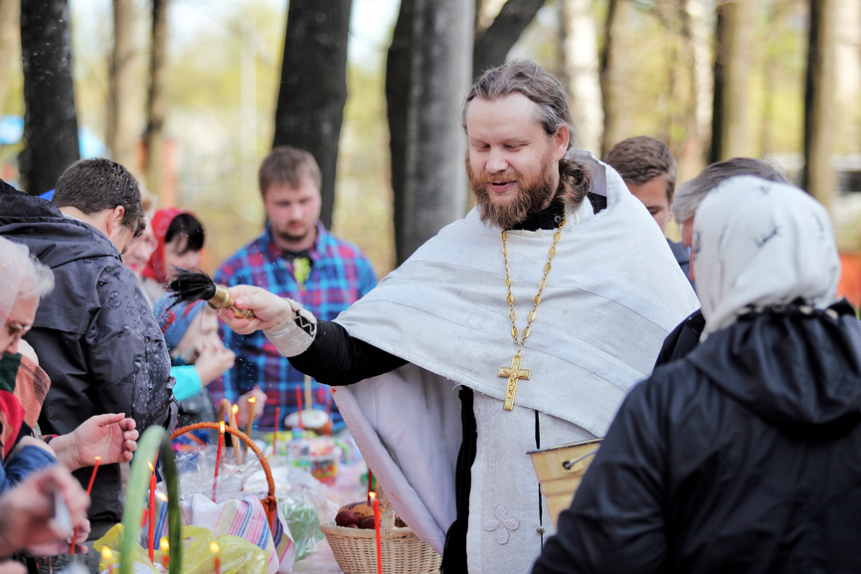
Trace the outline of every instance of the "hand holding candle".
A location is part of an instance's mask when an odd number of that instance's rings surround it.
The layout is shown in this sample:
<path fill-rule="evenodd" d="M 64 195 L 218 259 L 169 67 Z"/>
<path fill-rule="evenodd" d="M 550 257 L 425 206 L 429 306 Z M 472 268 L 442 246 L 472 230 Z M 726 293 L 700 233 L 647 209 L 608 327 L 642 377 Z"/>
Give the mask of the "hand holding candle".
<path fill-rule="evenodd" d="M 95 461 L 86 493 L 88 497 L 90 496 L 94 482 L 101 458 L 102 457 L 96 456 Z M 69 555 L 73 555 L 75 551 L 75 546 L 78 532 L 78 528 L 76 526 L 73 531 L 69 553 Z"/>

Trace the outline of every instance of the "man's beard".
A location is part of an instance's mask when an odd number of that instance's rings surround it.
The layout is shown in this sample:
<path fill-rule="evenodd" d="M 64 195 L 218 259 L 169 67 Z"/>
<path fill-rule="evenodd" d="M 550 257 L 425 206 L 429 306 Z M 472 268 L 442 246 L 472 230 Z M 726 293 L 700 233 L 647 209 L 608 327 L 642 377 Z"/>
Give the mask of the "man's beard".
<path fill-rule="evenodd" d="M 511 180 L 512 176 L 507 174 L 495 174 L 485 173 L 480 176 L 476 176 L 467 157 L 466 168 L 471 188 L 476 198 L 480 211 L 481 220 L 485 223 L 497 226 L 503 229 L 511 229 L 531 215 L 542 210 L 554 195 L 556 190 L 553 186 L 552 174 L 548 173 L 547 165 L 533 178 L 528 178 L 519 173 L 513 175 L 518 189 L 515 197 L 501 205 L 491 201 L 491 192 L 488 188 L 491 183 Z"/>

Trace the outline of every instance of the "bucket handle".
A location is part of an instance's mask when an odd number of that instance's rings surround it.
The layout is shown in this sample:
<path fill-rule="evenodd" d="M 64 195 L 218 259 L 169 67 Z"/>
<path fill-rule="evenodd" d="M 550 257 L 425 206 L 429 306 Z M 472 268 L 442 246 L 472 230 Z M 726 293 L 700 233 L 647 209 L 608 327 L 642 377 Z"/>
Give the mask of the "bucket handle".
<path fill-rule="evenodd" d="M 571 460 L 567 460 L 562 462 L 562 466 L 565 470 L 569 470 L 575 465 L 579 462 L 587 458 L 596 454 L 597 453 L 597 449 L 590 452 L 575 459 Z"/>

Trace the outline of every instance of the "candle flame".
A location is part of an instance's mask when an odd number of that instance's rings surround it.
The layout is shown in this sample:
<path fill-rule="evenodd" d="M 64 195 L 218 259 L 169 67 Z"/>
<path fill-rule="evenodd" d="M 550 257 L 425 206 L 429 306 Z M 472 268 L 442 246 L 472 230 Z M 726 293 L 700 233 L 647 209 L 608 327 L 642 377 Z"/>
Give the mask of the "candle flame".
<path fill-rule="evenodd" d="M 101 555 L 104 560 L 109 561 L 113 559 L 113 554 L 111 550 L 108 546 L 103 546 L 101 549 Z"/>
<path fill-rule="evenodd" d="M 95 457 L 95 461 L 97 461 L 97 462 L 101 460 L 101 457 L 97 456 Z"/>
<path fill-rule="evenodd" d="M 160 540 L 160 550 L 164 553 L 169 551 L 169 545 L 167 537 L 162 537 Z"/>
<path fill-rule="evenodd" d="M 249 403 L 253 403 L 252 404 L 256 402 L 256 397 L 251 397 L 247 399 Z"/>
<path fill-rule="evenodd" d="M 152 463 L 150 462 L 148 462 L 148 466 L 149 466 L 151 472 L 154 472 L 154 467 Z"/>
<path fill-rule="evenodd" d="M 160 500 L 164 502 L 168 502 L 168 498 L 165 493 L 160 492 L 156 492 L 156 497 L 160 499 Z"/>
<path fill-rule="evenodd" d="M 210 549 L 211 553 L 216 554 L 220 551 L 220 548 L 218 544 L 218 543 L 214 542 L 214 541 L 210 543 Z"/>
<path fill-rule="evenodd" d="M 232 408 L 232 411 L 235 416 L 238 412 L 239 408 L 237 404 L 234 404 Z"/>
<path fill-rule="evenodd" d="M 224 421 L 221 421 L 220 424 L 220 433 L 223 435 L 225 432 L 225 425 Z"/>
<path fill-rule="evenodd" d="M 369 496 L 371 500 L 372 501 L 376 499 L 376 494 L 373 492 L 371 492 L 370 491 Z"/>

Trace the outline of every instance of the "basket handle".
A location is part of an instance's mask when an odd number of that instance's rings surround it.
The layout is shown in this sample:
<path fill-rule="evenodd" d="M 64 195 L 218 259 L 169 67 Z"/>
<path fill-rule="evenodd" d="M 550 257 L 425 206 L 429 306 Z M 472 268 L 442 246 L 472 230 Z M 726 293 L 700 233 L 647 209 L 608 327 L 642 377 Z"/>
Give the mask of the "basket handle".
<path fill-rule="evenodd" d="M 562 462 L 562 466 L 565 470 L 569 470 L 575 465 L 585 459 L 596 454 L 597 453 L 597 449 L 590 452 L 575 459 Z"/>
<path fill-rule="evenodd" d="M 277 502 L 275 496 L 275 485 L 270 466 L 265 456 L 250 437 L 243 432 L 225 424 L 224 428 L 225 432 L 233 435 L 245 442 L 248 446 L 257 456 L 265 473 L 268 486 L 267 497 L 261 500 L 266 511 L 270 526 L 274 532 L 277 515 Z M 205 429 L 220 430 L 222 424 L 210 422 L 201 422 L 176 429 L 171 436 L 171 441 L 182 435 L 195 430 Z"/>

